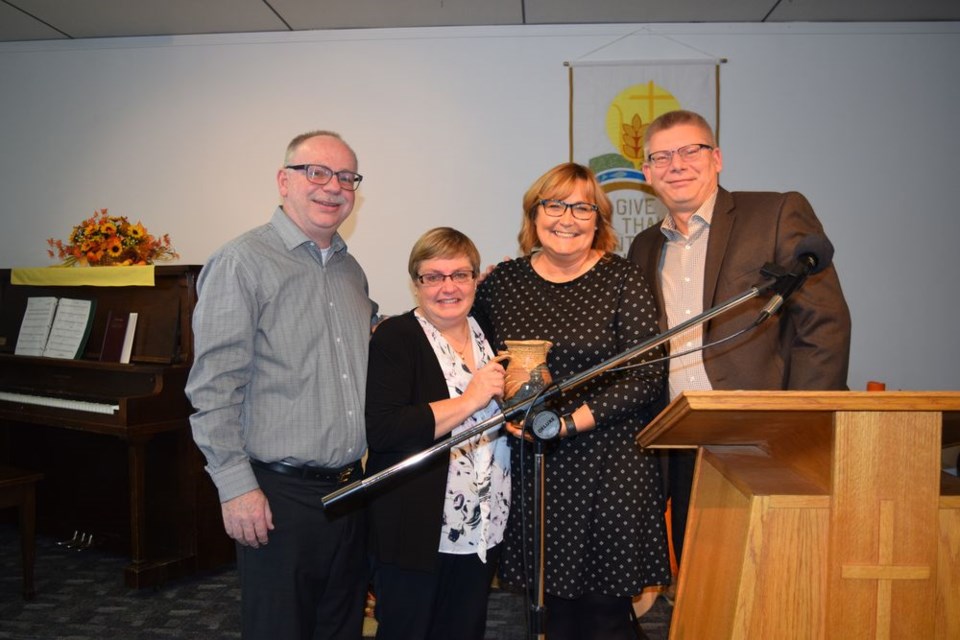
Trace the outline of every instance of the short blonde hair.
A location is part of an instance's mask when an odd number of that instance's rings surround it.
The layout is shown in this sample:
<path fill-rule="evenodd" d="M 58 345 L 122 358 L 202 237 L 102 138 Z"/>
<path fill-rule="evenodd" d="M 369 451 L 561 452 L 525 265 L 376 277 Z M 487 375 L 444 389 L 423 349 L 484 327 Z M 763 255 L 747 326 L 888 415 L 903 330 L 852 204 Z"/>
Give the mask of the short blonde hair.
<path fill-rule="evenodd" d="M 555 166 L 536 180 L 523 196 L 523 208 L 524 212 L 522 226 L 518 236 L 518 240 L 522 254 L 527 255 L 541 245 L 536 229 L 536 220 L 540 199 L 554 199 L 561 200 L 574 191 L 578 184 L 582 184 L 587 198 L 598 206 L 597 225 L 591 248 L 607 252 L 612 251 L 617 245 L 617 239 L 612 226 L 612 204 L 591 170 L 587 167 L 576 163 L 569 162 Z"/>
<path fill-rule="evenodd" d="M 439 227 L 430 230 L 423 234 L 416 242 L 411 251 L 408 262 L 408 271 L 411 279 L 415 281 L 418 276 L 419 269 L 423 262 L 433 259 L 450 259 L 465 256 L 469 260 L 475 275 L 479 274 L 480 264 L 480 256 L 476 247 L 469 237 L 457 230 L 449 227 Z"/>
<path fill-rule="evenodd" d="M 711 146 L 717 147 L 715 135 L 710 125 L 705 118 L 696 112 L 685 110 L 674 110 L 660 115 L 652 121 L 644 132 L 643 144 L 645 158 L 650 152 L 649 143 L 652 136 L 659 132 L 681 125 L 692 125 L 700 129 L 706 134 Z"/>

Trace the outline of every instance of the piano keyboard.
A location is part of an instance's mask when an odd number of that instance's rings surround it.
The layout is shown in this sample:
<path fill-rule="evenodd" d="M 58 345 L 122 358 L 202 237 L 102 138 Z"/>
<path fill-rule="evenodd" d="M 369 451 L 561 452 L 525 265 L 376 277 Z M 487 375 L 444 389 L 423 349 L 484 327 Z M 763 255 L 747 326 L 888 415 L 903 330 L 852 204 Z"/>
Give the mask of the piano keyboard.
<path fill-rule="evenodd" d="M 93 413 L 110 415 L 119 411 L 119 404 L 101 403 L 52 397 L 40 396 L 9 392 L 0 391 L 0 401 L 18 402 L 26 404 L 56 408 L 60 408 Z"/>

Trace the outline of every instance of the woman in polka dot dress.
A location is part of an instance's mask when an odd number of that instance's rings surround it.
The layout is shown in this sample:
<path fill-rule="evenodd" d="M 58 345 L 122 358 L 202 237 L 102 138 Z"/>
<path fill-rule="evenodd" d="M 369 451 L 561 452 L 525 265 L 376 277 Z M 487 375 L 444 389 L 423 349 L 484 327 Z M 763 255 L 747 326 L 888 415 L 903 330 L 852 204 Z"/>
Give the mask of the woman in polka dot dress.
<path fill-rule="evenodd" d="M 658 363 L 623 371 L 605 373 L 556 399 L 554 408 L 564 416 L 560 440 L 549 443 L 546 453 L 546 573 L 545 577 L 546 633 L 549 639 L 636 639 L 630 619 L 631 597 L 650 585 L 668 584 L 671 580 L 665 532 L 659 463 L 654 453 L 638 449 L 633 438 L 653 416 L 653 407 L 665 388 L 665 365 Z M 474 314 L 497 350 L 505 350 L 504 340 L 543 339 L 554 343 L 546 362 L 555 381 L 576 374 L 625 351 L 658 332 L 655 303 L 641 274 L 633 264 L 610 252 L 617 242 L 611 224 L 611 203 L 589 169 L 571 162 L 555 167 L 534 182 L 523 198 L 524 215 L 519 240 L 524 257 L 499 264 L 483 281 L 476 296 Z M 506 585 L 527 586 L 532 570 L 532 446 L 518 438 L 511 440 L 514 496 L 501 563 L 501 578 Z M 512 425 L 507 426 L 514 436 L 520 435 Z"/>

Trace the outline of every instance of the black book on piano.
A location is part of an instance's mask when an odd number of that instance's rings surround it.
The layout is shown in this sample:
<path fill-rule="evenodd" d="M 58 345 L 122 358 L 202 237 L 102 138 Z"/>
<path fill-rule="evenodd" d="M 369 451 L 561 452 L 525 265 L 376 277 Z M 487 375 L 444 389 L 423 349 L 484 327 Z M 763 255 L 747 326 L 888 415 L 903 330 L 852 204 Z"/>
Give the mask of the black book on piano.
<path fill-rule="evenodd" d="M 123 351 L 124 340 L 126 335 L 129 316 L 127 313 L 118 313 L 111 310 L 108 313 L 99 360 L 109 362 L 120 362 Z"/>
<path fill-rule="evenodd" d="M 123 313 L 109 310 L 104 331 L 104 337 L 100 353 L 99 360 L 103 362 L 111 362 L 130 363 L 132 354 L 133 343 L 138 317 L 137 312 Z"/>

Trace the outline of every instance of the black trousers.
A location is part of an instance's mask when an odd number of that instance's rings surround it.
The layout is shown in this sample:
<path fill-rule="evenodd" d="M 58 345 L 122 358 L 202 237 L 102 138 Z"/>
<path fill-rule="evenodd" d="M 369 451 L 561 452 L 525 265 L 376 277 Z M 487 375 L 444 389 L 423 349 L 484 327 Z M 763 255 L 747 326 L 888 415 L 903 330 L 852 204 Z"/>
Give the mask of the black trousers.
<path fill-rule="evenodd" d="M 609 596 L 601 594 L 587 594 L 575 599 L 567 599 L 546 594 L 544 600 L 546 611 L 546 621 L 545 628 L 547 640 L 637 640 L 637 633 L 631 616 L 632 608 L 632 597 Z"/>
<path fill-rule="evenodd" d="M 363 615 L 368 581 L 362 508 L 357 508 L 336 516 L 330 516 L 322 509 L 321 498 L 337 488 L 332 483 L 299 479 L 254 467 L 257 479 L 269 502 L 275 528 L 269 532 L 268 544 L 255 549 L 237 544 L 241 590 L 243 639 L 251 640 L 358 640 L 362 637 Z"/>
<path fill-rule="evenodd" d="M 692 488 L 692 483 L 696 461 L 696 450 L 673 449 L 669 450 L 668 471 L 669 496 L 671 500 L 671 523 L 672 539 L 677 565 L 681 563 Z"/>
<path fill-rule="evenodd" d="M 374 583 L 376 599 L 376 615 L 378 623 L 377 640 L 483 640 L 485 632 L 489 591 L 500 553 L 500 545 L 488 550 L 486 564 L 475 554 L 461 555 L 438 553 L 438 567 L 435 573 L 403 569 L 391 564 L 379 564 L 375 566 Z"/>

